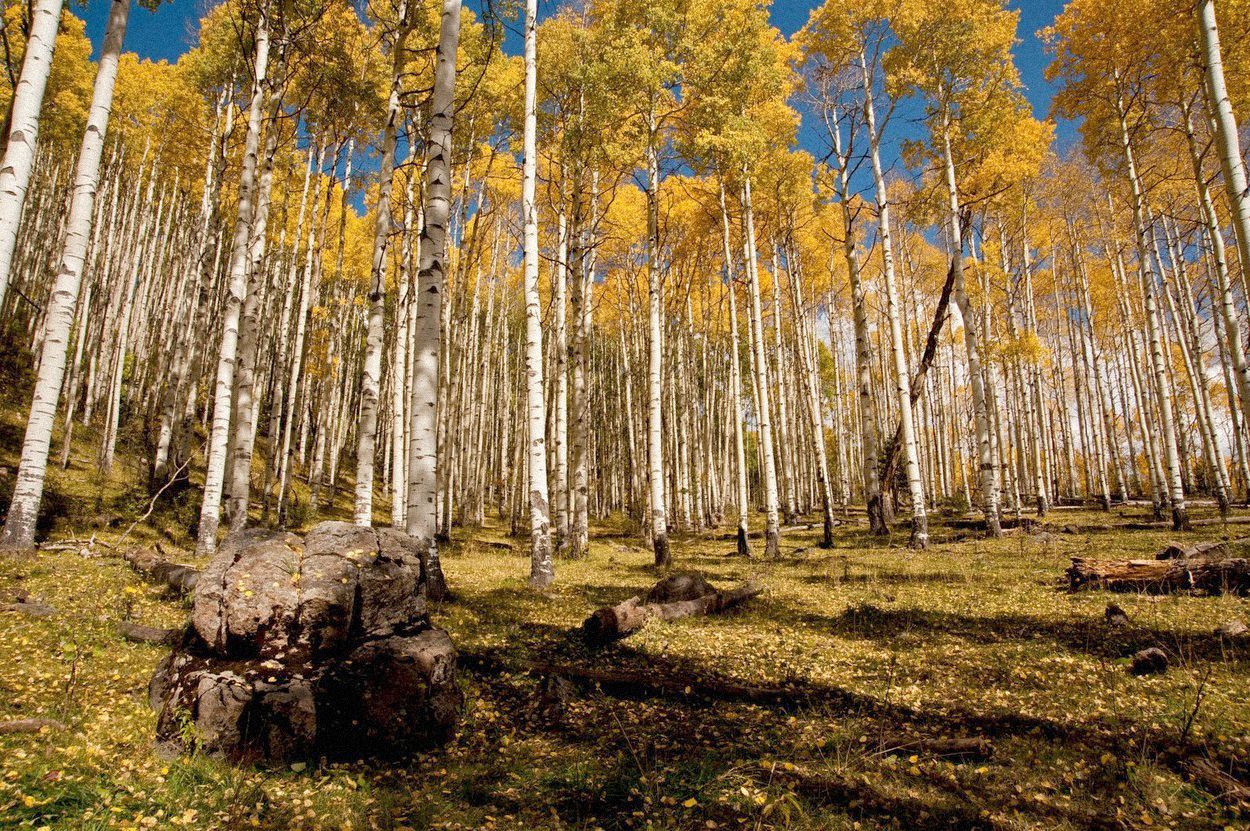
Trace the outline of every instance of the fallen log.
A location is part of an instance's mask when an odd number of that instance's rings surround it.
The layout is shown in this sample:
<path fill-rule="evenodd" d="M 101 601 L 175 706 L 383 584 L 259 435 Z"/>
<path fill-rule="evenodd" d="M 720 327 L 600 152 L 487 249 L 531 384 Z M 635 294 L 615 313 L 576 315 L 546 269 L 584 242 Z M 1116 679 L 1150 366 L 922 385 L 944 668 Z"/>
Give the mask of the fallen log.
<path fill-rule="evenodd" d="M 118 625 L 118 632 L 127 641 L 138 643 L 144 643 L 162 646 L 174 646 L 180 638 L 181 634 L 180 630 L 153 627 L 122 620 Z"/>
<path fill-rule="evenodd" d="M 1072 564 L 1066 573 L 1070 590 L 1075 591 L 1090 588 L 1122 592 L 1140 592 L 1159 594 L 1193 591 L 1216 595 L 1226 593 L 1244 596 L 1250 594 L 1250 560 L 1238 558 L 1217 561 L 1207 560 L 1143 560 L 1099 561 L 1072 557 Z"/>
<path fill-rule="evenodd" d="M 762 593 L 764 586 L 754 578 L 732 590 L 717 591 L 698 575 L 678 574 L 661 581 L 645 596 L 637 595 L 615 606 L 599 608 L 584 621 L 582 628 L 584 638 L 591 644 L 601 645 L 624 638 L 640 630 L 653 620 L 669 621 L 689 616 L 715 614 L 746 602 Z"/>
<path fill-rule="evenodd" d="M 4 721 L 0 721 L 0 734 L 38 733 L 46 728 L 51 731 L 63 731 L 68 728 L 64 723 L 54 719 L 42 718 L 30 718 Z"/>
<path fill-rule="evenodd" d="M 1226 804 L 1250 810 L 1250 787 L 1244 784 L 1207 759 L 1198 759 L 1187 762 L 1183 767 L 1193 780 L 1218 799 Z"/>
<path fill-rule="evenodd" d="M 193 566 L 175 563 L 163 558 L 163 551 L 158 544 L 155 552 L 145 548 L 137 548 L 123 554 L 123 559 L 148 582 L 166 586 L 173 594 L 184 595 L 193 592 L 201 572 Z"/>
<path fill-rule="evenodd" d="M 1156 560 L 1221 560 L 1245 553 L 1250 546 L 1250 538 L 1227 541 L 1203 542 L 1191 545 L 1175 542 L 1168 544 L 1156 554 Z"/>
<path fill-rule="evenodd" d="M 13 612 L 34 617 L 49 617 L 57 614 L 58 610 L 54 607 L 43 603 L 24 600 L 13 602 L 0 603 L 0 612 Z"/>

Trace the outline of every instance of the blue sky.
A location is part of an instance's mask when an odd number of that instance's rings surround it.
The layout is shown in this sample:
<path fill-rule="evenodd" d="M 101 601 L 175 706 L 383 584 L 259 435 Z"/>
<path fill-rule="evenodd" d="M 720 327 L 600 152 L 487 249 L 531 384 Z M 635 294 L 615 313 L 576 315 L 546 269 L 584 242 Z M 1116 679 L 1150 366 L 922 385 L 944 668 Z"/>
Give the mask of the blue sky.
<path fill-rule="evenodd" d="M 147 58 L 174 60 L 194 42 L 195 23 L 213 0 L 168 0 L 153 13 L 136 6 L 132 12 L 125 48 Z M 1053 88 L 1045 81 L 1044 72 L 1048 59 L 1035 32 L 1052 22 L 1063 6 L 1063 0 L 1010 0 L 1010 6 L 1020 11 L 1019 43 L 1016 49 L 1017 63 L 1036 116 L 1043 119 L 1048 114 Z M 773 0 L 771 11 L 772 22 L 788 37 L 805 23 L 810 11 L 821 0 Z M 98 45 L 102 37 L 109 0 L 88 0 L 85 7 L 75 6 L 73 11 L 87 19 L 89 37 Z M 1065 150 L 1077 139 L 1075 124 L 1057 124 L 1058 150 Z M 514 32 L 508 37 L 505 47 L 510 53 L 519 49 L 519 39 Z M 540 16 L 551 12 L 557 5 L 551 0 L 540 0 Z M 476 7 L 482 4 L 482 0 L 466 0 L 467 4 Z M 903 125 L 895 125 L 906 132 L 911 132 Z M 808 147 L 818 152 L 818 147 Z"/>

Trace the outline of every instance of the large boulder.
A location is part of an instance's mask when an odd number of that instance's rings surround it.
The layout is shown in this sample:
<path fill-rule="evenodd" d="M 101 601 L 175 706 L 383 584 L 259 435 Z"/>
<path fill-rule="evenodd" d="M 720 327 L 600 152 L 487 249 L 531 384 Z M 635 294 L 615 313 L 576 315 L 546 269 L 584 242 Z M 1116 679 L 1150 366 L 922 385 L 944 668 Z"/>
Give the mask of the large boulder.
<path fill-rule="evenodd" d="M 390 529 L 371 529 L 340 522 L 318 524 L 304 539 L 292 533 L 252 530 L 230 536 L 201 575 L 195 589 L 191 622 L 178 647 L 159 667 L 148 689 L 153 707 L 159 711 L 157 741 L 180 750 L 193 743 L 203 752 L 239 761 L 288 760 L 324 753 L 336 755 L 388 755 L 412 751 L 444 740 L 454 726 L 463 699 L 455 678 L 456 652 L 447 634 L 429 624 L 422 561 L 414 539 Z"/>

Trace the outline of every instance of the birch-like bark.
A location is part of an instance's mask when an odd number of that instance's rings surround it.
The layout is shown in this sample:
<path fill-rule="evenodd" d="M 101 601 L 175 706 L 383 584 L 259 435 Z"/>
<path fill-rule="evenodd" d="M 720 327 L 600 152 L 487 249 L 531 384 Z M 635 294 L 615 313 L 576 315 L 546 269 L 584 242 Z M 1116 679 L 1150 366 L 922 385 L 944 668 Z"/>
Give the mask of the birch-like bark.
<path fill-rule="evenodd" d="M 730 399 L 734 441 L 735 479 L 735 492 L 737 512 L 737 551 L 739 556 L 749 557 L 749 501 L 742 406 L 742 393 L 739 334 L 736 292 L 736 280 L 734 275 L 729 214 L 727 208 L 724 182 L 722 178 L 719 189 L 725 278 L 730 310 Z"/>
<path fill-rule="evenodd" d="M 1160 427 L 1167 488 L 1169 492 L 1174 530 L 1183 530 L 1189 527 L 1181 469 L 1173 404 L 1166 374 L 1160 321 L 1157 305 L 1157 279 L 1151 262 L 1149 230 L 1147 226 L 1145 196 L 1142 189 L 1122 98 L 1117 94 L 1116 100 L 1122 148 L 1125 157 L 1132 198 L 1137 245 L 1139 279 L 1142 287 L 1154 386 L 1160 417 Z"/>
<path fill-rule="evenodd" d="M 1198 0 L 1198 24 L 1205 71 L 1204 89 L 1206 94 L 1207 108 L 1215 127 L 1215 142 L 1218 148 L 1229 206 L 1243 271 L 1243 279 L 1250 285 L 1247 274 L 1250 270 L 1250 188 L 1240 142 L 1237 123 L 1226 84 L 1214 0 Z"/>
<path fill-rule="evenodd" d="M 247 288 L 249 254 L 253 220 L 261 125 L 264 115 L 265 81 L 269 55 L 268 9 L 262 4 L 255 34 L 254 76 L 242 167 L 240 172 L 237 217 L 232 241 L 228 291 L 222 318 L 222 337 L 219 348 L 212 421 L 196 552 L 205 557 L 215 552 L 230 435 L 235 371 L 238 347 L 240 318 Z"/>
<path fill-rule="evenodd" d="M 367 528 L 372 525 L 375 456 L 384 341 L 387 261 L 388 244 L 391 231 L 391 197 L 400 116 L 400 97 L 406 42 L 410 30 L 407 0 L 401 0 L 397 8 L 398 22 L 392 45 L 392 70 L 386 122 L 384 126 L 373 252 L 372 256 L 366 353 L 364 359 L 356 456 L 356 473 L 354 522 Z"/>
<path fill-rule="evenodd" d="M 537 0 L 526 0 L 524 57 L 525 63 L 525 106 L 522 204 L 524 245 L 524 284 L 526 311 L 526 419 L 528 431 L 528 461 L 531 544 L 531 564 L 530 587 L 543 590 L 554 581 L 550 512 L 547 475 L 547 456 L 543 366 L 542 315 L 539 288 L 539 252 L 538 213 L 536 198 L 537 168 L 536 86 L 537 80 L 536 48 Z M 557 266 L 554 277 L 557 281 L 563 279 L 562 270 Z"/>
<path fill-rule="evenodd" d="M 65 373 L 67 351 L 92 225 L 95 198 L 100 176 L 100 163 L 112 105 L 116 76 L 130 9 L 130 0 L 112 0 L 86 127 L 80 151 L 66 226 L 65 242 L 46 311 L 37 377 L 11 503 L 4 527 L 0 532 L 0 549 L 27 550 L 33 548 L 36 522 L 43 494 L 51 437 Z"/>
<path fill-rule="evenodd" d="M 3 161 L 0 165 L 0 310 L 4 307 L 16 243 L 27 192 L 36 154 L 41 110 L 54 53 L 55 43 L 64 0 L 37 0 L 31 11 L 25 55 L 21 72 L 13 91 L 11 102 L 9 131 Z"/>
<path fill-rule="evenodd" d="M 977 452 L 979 467 L 982 508 L 989 534 L 995 537 L 1002 535 L 999 511 L 999 496 L 995 464 L 990 433 L 990 418 L 981 363 L 981 346 L 976 317 L 971 307 L 965 284 L 959 195 L 950 138 L 951 128 L 948 113 L 944 111 L 941 136 L 948 202 L 947 220 L 951 262 L 951 267 L 955 276 L 952 294 L 963 320 L 964 336 L 973 402 Z"/>
<path fill-rule="evenodd" d="M 663 346 L 663 296 L 662 275 L 659 262 L 659 172 L 658 157 L 654 136 L 647 149 L 647 223 L 648 325 L 648 405 L 647 434 L 651 532 L 656 567 L 663 567 L 671 565 L 665 490 L 665 473 L 663 459 L 663 408 L 662 404 Z"/>
<path fill-rule="evenodd" d="M 765 507 L 765 559 L 776 559 L 779 555 L 779 540 L 780 536 L 777 477 L 771 418 L 770 392 L 767 373 L 768 364 L 764 345 L 761 294 L 757 263 L 757 255 L 750 178 L 744 165 L 743 207 L 745 230 L 745 247 L 749 280 L 750 310 L 755 336 L 753 345 L 754 349 L 759 401 L 757 420 L 763 464 Z"/>
<path fill-rule="evenodd" d="M 412 427 L 406 522 L 408 533 L 416 539 L 426 565 L 427 591 L 430 599 L 443 600 L 449 595 L 438 552 L 438 444 L 437 425 L 444 282 L 447 258 L 447 231 L 451 205 L 452 143 L 456 65 L 460 28 L 461 0 L 443 0 L 429 127 L 429 151 L 423 228 L 421 233 L 415 335 L 413 346 L 414 380 L 411 408 Z"/>
<path fill-rule="evenodd" d="M 901 303 L 898 288 L 893 248 L 888 191 L 880 156 L 880 138 L 877 127 L 873 90 L 874 85 L 865 56 L 861 53 L 860 60 L 865 106 L 865 123 L 868 133 L 877 207 L 879 234 L 887 299 L 887 315 L 891 336 L 891 347 L 895 380 L 896 404 L 899 411 L 904 464 L 912 505 L 911 548 L 924 549 L 928 544 L 928 532 L 925 491 L 920 471 L 914 415 L 912 407 L 911 376 L 900 316 Z"/>

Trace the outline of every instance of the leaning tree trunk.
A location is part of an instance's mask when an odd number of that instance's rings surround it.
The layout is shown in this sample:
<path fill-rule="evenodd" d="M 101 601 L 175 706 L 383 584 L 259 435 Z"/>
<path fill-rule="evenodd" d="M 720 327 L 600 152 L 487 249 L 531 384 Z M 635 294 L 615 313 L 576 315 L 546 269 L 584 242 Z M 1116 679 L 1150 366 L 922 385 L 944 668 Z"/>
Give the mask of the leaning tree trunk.
<path fill-rule="evenodd" d="M 542 313 L 539 289 L 539 244 L 536 196 L 537 164 L 536 87 L 537 80 L 536 48 L 537 0 L 526 0 L 525 37 L 525 107 L 522 206 L 524 225 L 524 286 L 526 310 L 526 417 L 529 441 L 528 462 L 531 535 L 531 568 L 530 585 L 537 589 L 547 588 L 554 580 L 548 483 L 543 366 Z M 563 276 L 557 269 L 557 280 Z"/>
<path fill-rule="evenodd" d="M 253 196 L 256 186 L 260 133 L 264 112 L 265 82 L 269 53 L 268 11 L 262 5 L 256 32 L 253 86 L 239 187 L 237 216 L 232 244 L 227 297 L 222 317 L 223 331 L 219 349 L 216 383 L 203 498 L 201 506 L 197 551 L 201 556 L 215 553 L 226 467 L 233 401 L 233 390 L 238 347 L 240 318 L 247 288 L 247 275 L 254 209 Z"/>
<path fill-rule="evenodd" d="M 357 447 L 354 522 L 366 527 L 372 526 L 374 473 L 377 435 L 378 407 L 381 390 L 382 358 L 384 344 L 387 256 L 389 238 L 391 231 L 391 197 L 399 121 L 401 116 L 400 95 L 406 40 L 410 30 L 407 0 L 401 0 L 397 9 L 398 22 L 392 46 L 392 76 L 383 141 L 372 265 L 366 352 L 363 371 Z M 397 366 L 393 383 L 398 383 L 400 370 Z"/>
<path fill-rule="evenodd" d="M 965 345 L 972 393 L 979 466 L 982 507 L 988 532 L 992 536 L 1001 536 L 998 487 L 990 434 L 989 410 L 981 365 L 981 347 L 976 320 L 966 291 L 963 270 L 962 235 L 960 221 L 960 208 L 950 136 L 949 115 L 944 115 L 942 139 L 948 201 L 948 226 L 951 264 L 954 274 L 953 297 L 963 319 Z"/>
<path fill-rule="evenodd" d="M 1250 262 L 1250 189 L 1240 143 L 1237 123 L 1226 84 L 1214 0 L 1200 0 L 1198 8 L 1198 23 L 1205 67 L 1204 87 L 1208 109 L 1215 127 L 1215 141 L 1219 152 L 1232 221 L 1235 229 L 1240 260 L 1245 270 Z"/>
<path fill-rule="evenodd" d="M 13 92 L 10 113 L 10 127 L 0 171 L 0 310 L 4 305 L 23 208 L 36 153 L 41 109 L 52 62 L 63 0 L 38 0 L 32 10 L 22 71 Z"/>
<path fill-rule="evenodd" d="M 449 596 L 438 553 L 438 446 L 437 423 L 444 282 L 447 258 L 447 231 L 450 209 L 452 139 L 456 66 L 460 27 L 461 0 L 443 0 L 430 118 L 424 220 L 421 236 L 413 361 L 415 366 L 411 406 L 412 426 L 407 504 L 407 532 L 417 540 L 426 566 L 429 596 L 437 601 Z"/>
<path fill-rule="evenodd" d="M 891 348 L 895 374 L 896 405 L 900 415 L 900 441 L 912 505 L 911 548 L 924 549 L 928 544 L 928 530 L 924 484 L 921 478 L 912 401 L 911 377 L 900 318 L 901 305 L 896 276 L 890 222 L 890 207 L 887 185 L 881 162 L 873 96 L 873 85 L 865 56 L 861 53 L 861 66 L 865 99 L 865 119 L 868 132 L 878 214 L 879 233 L 883 263 L 883 273 L 887 298 L 887 314 L 891 336 Z"/>
<path fill-rule="evenodd" d="M 67 351 L 91 231 L 101 158 L 112 105 L 115 82 L 130 9 L 130 0 L 112 0 L 87 123 L 79 155 L 72 198 L 66 223 L 65 242 L 47 308 L 37 377 L 13 495 L 4 527 L 0 534 L 0 548 L 24 550 L 33 548 L 36 522 L 44 487 L 50 442 L 64 377 Z"/>

